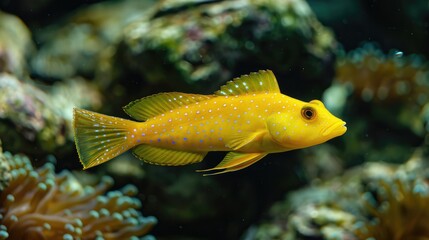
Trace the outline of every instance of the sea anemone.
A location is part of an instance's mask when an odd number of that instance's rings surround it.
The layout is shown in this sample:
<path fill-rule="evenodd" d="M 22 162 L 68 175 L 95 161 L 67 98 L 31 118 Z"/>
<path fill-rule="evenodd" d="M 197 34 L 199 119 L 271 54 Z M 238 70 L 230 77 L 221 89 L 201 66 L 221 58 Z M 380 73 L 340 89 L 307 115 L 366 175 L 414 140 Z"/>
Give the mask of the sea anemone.
<path fill-rule="evenodd" d="M 373 194 L 367 193 L 366 195 L 365 208 L 369 215 L 370 220 L 364 220 L 357 223 L 358 228 L 355 231 L 356 236 L 360 239 L 395 240 L 420 239 L 429 239 L 429 184 L 422 179 L 403 180 L 405 179 L 395 178 L 392 183 L 381 181 L 378 184 L 378 188 Z"/>
<path fill-rule="evenodd" d="M 27 157 L 8 153 L 4 153 L 11 166 L 11 173 L 12 177 L 8 186 L 0 195 L 0 239 L 29 239 L 33 240 L 50 239 L 138 239 L 149 231 L 156 222 L 155 217 L 143 217 L 137 209 L 141 207 L 140 201 L 132 197 L 138 192 L 134 186 L 126 186 L 119 191 L 111 191 L 104 195 L 113 182 L 111 178 L 104 178 L 96 187 L 83 187 L 70 172 L 64 171 L 59 174 L 55 174 L 53 165 L 49 163 L 35 170 Z"/>
<path fill-rule="evenodd" d="M 3 154 L 0 154 L 0 193 L 8 185 L 11 178 L 10 171 L 10 165 L 6 158 L 5 158 Z M 0 141 L 0 153 L 2 152 L 1 139 Z"/>

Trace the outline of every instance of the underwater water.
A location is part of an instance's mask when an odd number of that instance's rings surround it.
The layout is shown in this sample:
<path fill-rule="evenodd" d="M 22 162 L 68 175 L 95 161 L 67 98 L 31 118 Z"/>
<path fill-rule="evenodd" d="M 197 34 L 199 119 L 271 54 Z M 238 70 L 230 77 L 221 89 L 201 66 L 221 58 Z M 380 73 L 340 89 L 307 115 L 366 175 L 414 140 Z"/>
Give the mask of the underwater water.
<path fill-rule="evenodd" d="M 429 113 L 429 2 L 422 0 L 409 1 L 401 0 L 236 0 L 232 1 L 200 0 L 115 0 L 105 1 L 1 0 L 0 8 L 0 239 L 224 239 L 261 240 L 276 239 L 401 240 L 429 238 L 429 158 L 427 141 Z M 134 122 L 128 122 L 120 129 L 114 122 L 120 119 L 153 122 L 156 116 L 160 127 L 167 123 L 177 132 L 181 123 L 169 124 L 163 114 L 192 114 L 184 109 L 198 104 L 194 114 L 204 113 L 206 126 L 214 126 L 218 116 L 226 116 L 218 129 L 200 127 L 191 137 L 178 133 L 178 137 L 159 147 L 165 139 L 157 135 L 154 139 L 135 138 L 134 142 L 119 141 L 115 136 L 134 138 Z M 255 80 L 244 77 L 224 87 L 229 80 L 262 70 L 272 70 L 277 81 L 266 75 L 251 75 Z M 338 118 L 346 122 L 347 131 L 325 130 Z M 262 94 L 279 92 L 299 101 L 266 97 L 255 103 Z M 195 170 L 210 169 L 232 171 L 209 177 Z M 85 112 L 73 115 L 75 108 L 117 117 L 113 119 Z M 104 159 L 100 150 L 118 151 L 114 159 Z M 139 142 L 152 147 L 121 153 Z M 229 154 L 221 164 L 228 151 L 249 151 L 255 156 Z M 196 118 L 173 118 L 197 126 Z M 261 139 L 268 139 L 269 145 L 257 145 Z M 239 134 L 219 130 L 237 128 Z M 107 126 L 110 135 L 98 133 Z M 139 101 L 134 101 L 163 92 L 169 92 Z M 209 144 L 214 135 L 219 145 Z M 284 117 L 270 118 L 272 112 Z"/>

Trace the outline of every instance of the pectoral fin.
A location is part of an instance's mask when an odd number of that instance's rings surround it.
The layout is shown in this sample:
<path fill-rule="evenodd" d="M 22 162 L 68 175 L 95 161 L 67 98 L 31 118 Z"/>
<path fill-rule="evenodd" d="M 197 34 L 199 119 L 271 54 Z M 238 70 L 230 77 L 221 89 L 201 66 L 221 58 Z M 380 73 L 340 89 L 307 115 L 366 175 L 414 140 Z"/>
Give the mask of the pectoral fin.
<path fill-rule="evenodd" d="M 226 146 L 232 149 L 233 150 L 237 150 L 241 148 L 251 142 L 259 138 L 259 137 L 263 137 L 263 135 L 267 132 L 263 131 L 257 131 L 255 132 L 247 132 L 249 133 L 244 132 L 235 134 L 233 134 L 229 140 L 228 142 L 227 140 Z"/>
<path fill-rule="evenodd" d="M 197 170 L 197 172 L 203 172 L 220 170 L 222 170 L 217 172 L 208 174 L 204 174 L 204 176 L 215 175 L 223 173 L 235 171 L 240 170 L 249 166 L 258 161 L 267 155 L 267 153 L 247 153 L 233 152 L 229 152 L 225 157 L 216 167 L 204 170 Z"/>

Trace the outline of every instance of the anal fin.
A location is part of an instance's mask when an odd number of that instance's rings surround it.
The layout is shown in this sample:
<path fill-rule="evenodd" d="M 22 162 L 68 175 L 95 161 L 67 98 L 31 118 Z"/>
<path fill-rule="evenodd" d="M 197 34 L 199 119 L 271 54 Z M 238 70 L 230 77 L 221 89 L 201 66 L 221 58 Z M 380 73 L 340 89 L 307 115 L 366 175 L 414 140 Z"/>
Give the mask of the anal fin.
<path fill-rule="evenodd" d="M 249 166 L 258 161 L 267 155 L 269 153 L 249 153 L 233 152 L 229 152 L 225 157 L 216 167 L 208 169 L 202 170 L 197 170 L 197 172 L 203 172 L 221 170 L 219 171 L 214 173 L 204 174 L 204 176 L 215 175 L 223 173 L 235 171 L 240 170 Z"/>
<path fill-rule="evenodd" d="M 205 156 L 208 152 L 191 152 L 175 150 L 155 147 L 147 145 L 139 145 L 133 149 L 133 154 L 138 158 L 148 163 L 157 165 L 170 166 L 174 166 L 185 165 L 202 161 Z"/>

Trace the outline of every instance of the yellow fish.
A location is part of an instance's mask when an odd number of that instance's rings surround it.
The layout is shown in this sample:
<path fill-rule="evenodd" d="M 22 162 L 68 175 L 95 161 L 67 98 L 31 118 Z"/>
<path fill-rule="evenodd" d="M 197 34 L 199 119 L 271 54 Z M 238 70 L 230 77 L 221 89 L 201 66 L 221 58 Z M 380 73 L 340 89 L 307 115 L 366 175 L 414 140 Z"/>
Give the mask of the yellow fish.
<path fill-rule="evenodd" d="M 173 92 L 156 94 L 132 102 L 124 107 L 124 111 L 139 122 L 109 116 L 81 109 L 74 109 L 74 127 L 76 147 L 84 169 L 101 164 L 132 148 L 135 157 L 152 164 L 174 166 L 201 162 L 208 151 L 230 151 L 216 167 L 202 171 L 213 171 L 217 174 L 239 170 L 249 166 L 270 153 L 287 151 L 316 145 L 346 133 L 345 122 L 334 116 L 326 109 L 321 101 L 315 100 L 304 102 L 281 94 L 274 74 L 270 70 L 262 71 L 242 76 L 227 83 L 212 95 L 204 95 Z"/>

